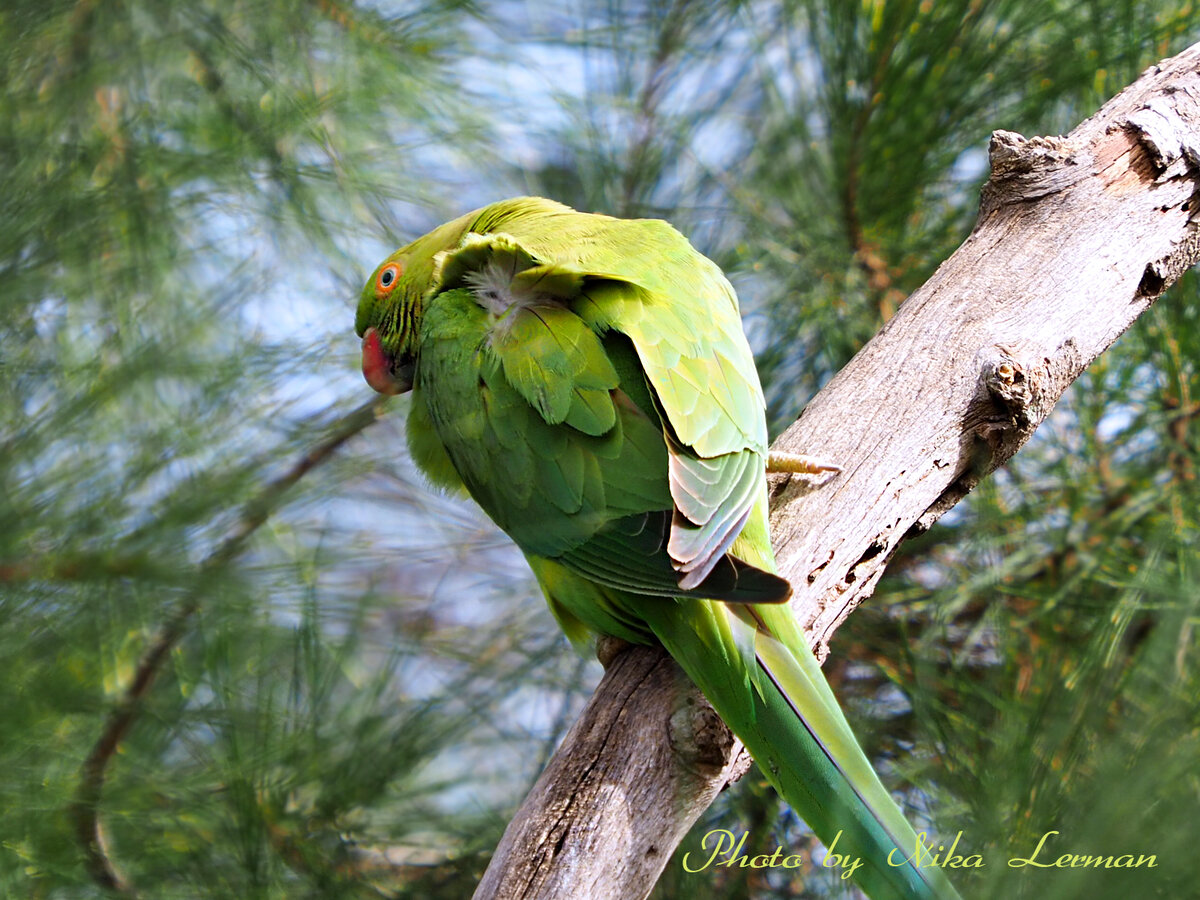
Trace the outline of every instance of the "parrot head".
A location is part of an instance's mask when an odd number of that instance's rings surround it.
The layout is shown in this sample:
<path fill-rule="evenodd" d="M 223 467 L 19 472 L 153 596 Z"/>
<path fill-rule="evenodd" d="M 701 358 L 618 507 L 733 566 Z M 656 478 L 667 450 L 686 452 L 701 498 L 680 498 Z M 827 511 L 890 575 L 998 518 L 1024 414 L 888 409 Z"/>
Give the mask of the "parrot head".
<path fill-rule="evenodd" d="M 367 383 L 378 392 L 385 394 L 400 394 L 412 389 L 415 360 L 413 333 L 417 329 L 412 314 L 420 299 L 401 287 L 405 268 L 403 256 L 395 254 L 376 269 L 361 296 L 356 319 L 356 331 L 362 338 L 362 372 Z"/>
<path fill-rule="evenodd" d="M 361 292 L 356 314 L 356 333 L 362 340 L 362 371 L 367 383 L 378 392 L 385 394 L 403 394 L 412 388 L 418 359 L 420 323 L 426 297 L 435 284 L 439 254 L 454 247 L 468 230 L 475 214 L 471 213 L 445 224 L 393 253 L 374 270 Z"/>

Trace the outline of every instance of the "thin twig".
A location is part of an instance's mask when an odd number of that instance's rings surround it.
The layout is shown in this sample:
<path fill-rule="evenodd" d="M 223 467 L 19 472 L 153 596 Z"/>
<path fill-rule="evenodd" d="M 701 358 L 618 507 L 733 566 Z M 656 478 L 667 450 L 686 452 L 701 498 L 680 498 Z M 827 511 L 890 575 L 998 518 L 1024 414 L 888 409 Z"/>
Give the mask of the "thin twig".
<path fill-rule="evenodd" d="M 376 420 L 386 398 L 380 397 L 367 402 L 342 418 L 334 427 L 330 436 L 303 455 L 285 472 L 268 483 L 260 493 L 246 504 L 236 526 L 225 539 L 199 566 L 197 582 L 162 625 L 156 638 L 142 654 L 133 678 L 120 700 L 110 711 L 102 731 L 80 769 L 80 782 L 70 809 L 76 835 L 85 855 L 85 865 L 92 879 L 103 888 L 131 897 L 136 895 L 131 885 L 119 875 L 103 846 L 99 828 L 98 811 L 108 764 L 139 714 L 141 703 L 168 655 L 184 636 L 189 621 L 200 605 L 210 576 L 235 558 L 242 550 L 247 540 L 280 504 L 284 495 L 306 474 L 327 459 L 348 440 Z"/>

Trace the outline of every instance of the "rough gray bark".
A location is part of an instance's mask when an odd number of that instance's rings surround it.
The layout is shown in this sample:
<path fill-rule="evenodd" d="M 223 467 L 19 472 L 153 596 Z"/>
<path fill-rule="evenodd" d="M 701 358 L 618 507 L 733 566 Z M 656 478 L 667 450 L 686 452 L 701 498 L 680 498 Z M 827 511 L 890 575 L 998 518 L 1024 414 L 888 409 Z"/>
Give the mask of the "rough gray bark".
<path fill-rule="evenodd" d="M 562 744 L 573 751 L 556 753 L 521 807 L 537 813 L 512 819 L 493 858 L 509 860 L 507 866 L 490 865 L 474 897 L 620 898 L 645 896 L 678 843 L 724 785 L 746 771 L 751 760 L 702 695 L 660 647 L 632 647 L 608 641 L 601 649 L 607 669 L 601 684 Z"/>
<path fill-rule="evenodd" d="M 835 630 L 873 590 L 900 541 L 927 528 L 1022 446 L 1070 383 L 1200 256 L 1197 207 L 1200 182 L 1200 48 L 1199 44 L 1151 69 L 1066 137 L 1027 139 L 1009 132 L 993 133 L 990 150 L 992 174 L 982 193 L 979 219 L 969 238 L 815 399 L 775 445 L 779 449 L 815 454 L 843 465 L 842 475 L 816 491 L 773 478 L 772 519 L 778 562 L 796 590 L 794 609 L 822 657 Z M 633 898 L 647 895 L 678 841 L 738 767 L 738 745 L 699 710 L 695 695 L 660 649 L 639 648 L 618 653 L 588 707 L 513 820 L 475 896 L 479 898 Z"/>

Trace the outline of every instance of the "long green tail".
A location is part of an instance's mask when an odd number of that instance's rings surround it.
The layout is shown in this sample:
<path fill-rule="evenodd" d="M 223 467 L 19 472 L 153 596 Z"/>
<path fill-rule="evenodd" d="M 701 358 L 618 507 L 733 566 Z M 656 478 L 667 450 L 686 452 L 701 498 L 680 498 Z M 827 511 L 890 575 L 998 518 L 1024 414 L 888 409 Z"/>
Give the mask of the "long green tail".
<path fill-rule="evenodd" d="M 678 605 L 662 604 L 657 615 L 649 603 L 639 609 L 661 641 L 746 746 L 766 776 L 827 847 L 836 840 L 836 852 L 849 868 L 857 858 L 861 862 L 850 877 L 874 900 L 960 900 L 940 867 L 931 866 L 932 854 L 923 855 L 924 866 L 913 862 L 919 839 L 863 754 L 814 658 L 786 608 L 728 606 L 708 601 L 683 601 Z M 685 605 L 696 613 L 680 615 Z"/>

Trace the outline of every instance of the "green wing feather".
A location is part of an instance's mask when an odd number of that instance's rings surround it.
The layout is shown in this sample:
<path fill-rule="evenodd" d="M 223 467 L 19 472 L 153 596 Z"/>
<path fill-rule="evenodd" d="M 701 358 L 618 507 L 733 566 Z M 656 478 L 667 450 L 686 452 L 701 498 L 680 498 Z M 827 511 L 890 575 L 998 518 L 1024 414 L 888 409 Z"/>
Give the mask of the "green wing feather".
<path fill-rule="evenodd" d="M 855 880 L 877 900 L 946 900 L 958 897 L 941 872 L 906 863 L 918 840 L 864 757 L 787 607 L 771 604 L 790 595 L 788 583 L 773 573 L 764 472 L 767 442 L 763 398 L 732 290 L 720 271 L 667 224 L 580 214 L 550 201 L 527 198 L 489 206 L 434 233 L 453 236 L 431 260 L 428 286 L 420 297 L 419 355 L 409 428 L 414 458 L 441 482 L 450 483 L 449 467 L 489 515 L 522 547 L 562 627 L 576 640 L 593 630 L 634 641 L 660 640 L 745 743 L 770 780 L 824 840 L 864 860 Z M 369 301 L 358 328 L 372 327 Z M 390 334 L 387 346 L 410 346 Z"/>
<path fill-rule="evenodd" d="M 480 290 L 483 272 L 506 276 L 509 293 L 517 298 L 539 297 L 558 307 L 553 331 L 563 331 L 560 340 L 574 342 L 582 331 L 600 335 L 612 330 L 628 338 L 664 429 L 670 462 L 668 480 L 675 512 L 667 548 L 685 591 L 699 586 L 719 564 L 751 514 L 765 467 L 766 433 L 763 396 L 740 320 L 736 296 L 717 266 L 696 252 L 684 237 L 664 222 L 583 215 L 543 200 L 485 212 L 474 226 L 490 232 L 469 234 L 458 247 L 439 255 L 431 294 L 464 285 Z M 513 340 L 518 359 L 504 363 L 505 372 L 552 425 L 561 420 L 568 389 L 603 388 L 581 382 L 566 370 L 561 354 L 529 352 L 532 345 Z M 503 317 L 494 332 L 504 335 L 533 331 L 524 306 Z"/>

